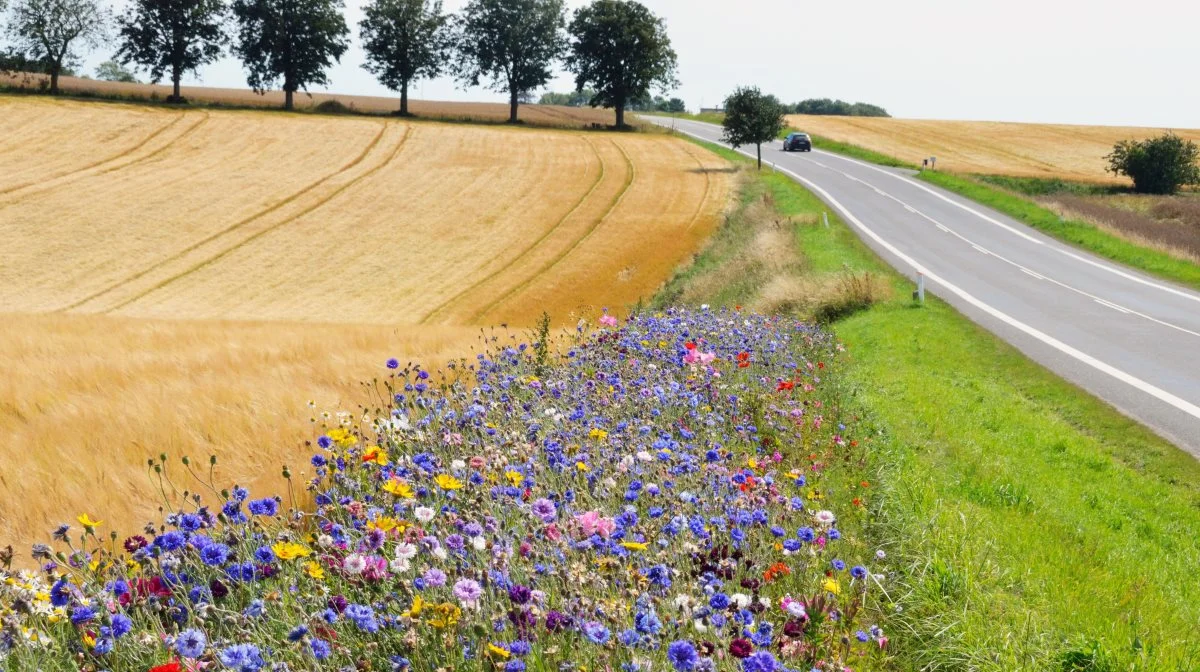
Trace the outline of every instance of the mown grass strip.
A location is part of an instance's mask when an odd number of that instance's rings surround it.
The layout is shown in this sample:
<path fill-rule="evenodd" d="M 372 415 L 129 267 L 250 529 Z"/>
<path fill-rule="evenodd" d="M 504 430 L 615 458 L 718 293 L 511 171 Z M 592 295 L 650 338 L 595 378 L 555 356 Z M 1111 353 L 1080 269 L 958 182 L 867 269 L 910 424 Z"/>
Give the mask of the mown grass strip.
<path fill-rule="evenodd" d="M 834 327 L 854 358 L 849 372 L 857 405 L 877 425 L 882 446 L 873 459 L 880 472 L 880 485 L 869 502 L 875 512 L 873 533 L 906 567 L 897 580 L 904 586 L 892 624 L 898 668 L 929 670 L 1180 670 L 1200 667 L 1200 576 L 1200 463 L 1099 400 L 1055 376 L 935 298 L 920 307 L 900 297 L 844 319 Z M 882 269 L 885 265 L 834 215 L 829 227 L 796 225 L 795 242 L 814 274 L 841 268 Z M 780 174 L 762 173 L 755 178 L 772 196 L 781 218 L 828 210 L 814 195 Z M 730 160 L 746 162 L 738 154 L 700 142 Z M 902 277 L 890 274 L 902 297 L 910 287 Z M 734 293 L 713 297 L 715 303 L 742 300 Z M 723 257 L 736 258 L 737 250 L 730 246 Z"/>

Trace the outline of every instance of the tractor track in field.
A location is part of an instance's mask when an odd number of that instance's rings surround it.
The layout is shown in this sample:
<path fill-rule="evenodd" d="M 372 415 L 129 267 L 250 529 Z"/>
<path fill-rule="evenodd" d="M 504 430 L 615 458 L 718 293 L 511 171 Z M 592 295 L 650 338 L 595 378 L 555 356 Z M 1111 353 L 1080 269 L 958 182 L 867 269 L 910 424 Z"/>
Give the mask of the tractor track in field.
<path fill-rule="evenodd" d="M 537 279 L 555 267 L 591 237 L 594 233 L 622 202 L 636 178 L 636 166 L 623 147 L 617 142 L 610 140 L 625 159 L 629 172 L 627 179 L 622 189 L 609 205 L 605 212 L 567 249 L 555 257 L 542 267 L 523 281 L 473 315 L 469 321 L 475 322 L 519 292 L 525 289 Z"/>
<path fill-rule="evenodd" d="M 500 274 L 508 270 L 543 242 L 563 225 L 573 214 L 577 212 L 598 188 L 604 179 L 606 172 L 606 168 L 603 158 L 590 139 L 583 138 L 595 155 L 599 165 L 599 169 L 597 179 L 578 201 L 557 222 L 500 268 L 494 271 L 439 305 L 419 320 L 417 324 L 425 324 L 434 316 L 457 302 L 469 294 L 492 280 Z"/>
<path fill-rule="evenodd" d="M 685 143 L 684 149 L 697 163 L 705 178 L 705 191 L 698 204 L 696 212 L 693 215 L 684 231 L 690 231 L 695 225 L 704 211 L 711 192 L 712 183 L 711 172 L 689 147 Z"/>
<path fill-rule="evenodd" d="M 53 312 L 63 312 L 73 310 L 139 279 L 152 272 L 183 257 L 201 247 L 211 242 L 236 231 L 255 221 L 280 209 L 309 193 L 323 184 L 353 168 L 364 160 L 382 139 L 387 129 L 387 124 L 383 123 L 379 132 L 360 154 L 336 170 L 314 181 L 286 198 L 188 246 L 178 252 L 147 267 L 105 288 L 91 294 Z M 411 129 L 410 125 L 399 146 L 403 146 Z M 123 304 L 102 312 L 111 312 Z"/>
<path fill-rule="evenodd" d="M 182 120 L 186 116 L 186 112 L 181 112 L 173 119 L 155 130 L 132 147 L 113 155 L 78 168 L 70 169 L 41 180 L 23 183 L 10 187 L 0 189 L 0 196 L 4 196 L 29 187 L 46 186 L 47 182 L 52 182 L 80 174 L 106 164 L 118 161 L 137 151 Z M 13 201 L 22 197 L 26 194 L 18 194 Z M 31 193 L 37 193 L 41 190 L 35 190 Z"/>
<path fill-rule="evenodd" d="M 349 181 L 315 203 L 299 212 L 253 234 L 238 243 L 143 291 L 107 309 L 104 313 L 111 313 L 124 307 L 223 258 L 257 239 L 317 210 L 353 186 L 372 176 L 390 164 L 406 145 L 413 131 L 413 125 L 407 125 L 403 136 L 396 146 L 384 161 Z M 362 156 L 366 156 L 370 149 L 376 146 L 387 128 L 386 123 L 383 129 L 368 149 Z"/>

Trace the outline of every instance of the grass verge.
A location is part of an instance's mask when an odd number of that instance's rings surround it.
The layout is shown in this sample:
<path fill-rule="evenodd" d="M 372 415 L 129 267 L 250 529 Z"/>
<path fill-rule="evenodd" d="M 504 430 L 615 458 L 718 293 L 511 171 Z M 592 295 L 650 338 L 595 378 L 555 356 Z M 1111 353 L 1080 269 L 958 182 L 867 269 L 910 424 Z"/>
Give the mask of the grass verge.
<path fill-rule="evenodd" d="M 874 459 L 881 481 L 868 503 L 874 513 L 873 535 L 903 562 L 892 626 L 897 668 L 929 670 L 1144 670 L 1195 669 L 1200 663 L 1200 538 L 1200 463 L 1100 401 L 1055 376 L 936 299 L 920 307 L 898 297 L 850 315 L 834 325 L 854 360 L 849 374 L 863 412 L 881 429 Z M 793 224 L 793 243 L 806 273 L 821 275 L 844 267 L 881 272 L 884 266 L 837 217 L 830 217 L 830 227 Z M 769 193 L 778 218 L 801 222 L 827 209 L 813 195 L 781 175 L 761 174 L 746 187 Z M 753 240 L 724 233 L 672 282 L 688 287 L 738 257 L 737 242 Z M 743 292 L 770 282 L 762 279 L 691 299 L 725 303 L 750 300 Z M 884 272 L 901 297 L 910 289 L 901 277 Z M 736 154 L 705 144 L 728 159 L 745 161 Z"/>

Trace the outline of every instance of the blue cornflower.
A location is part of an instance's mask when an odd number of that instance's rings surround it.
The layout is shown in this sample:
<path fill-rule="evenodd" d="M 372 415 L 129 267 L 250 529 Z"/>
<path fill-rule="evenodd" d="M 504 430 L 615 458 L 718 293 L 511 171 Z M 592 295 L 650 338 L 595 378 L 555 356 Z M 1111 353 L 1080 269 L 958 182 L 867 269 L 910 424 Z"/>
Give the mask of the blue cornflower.
<path fill-rule="evenodd" d="M 98 655 L 104 655 L 109 653 L 112 651 L 114 644 L 113 638 L 109 637 L 101 637 L 97 639 L 92 651 Z"/>
<path fill-rule="evenodd" d="M 592 642 L 596 644 L 604 644 L 610 639 L 610 632 L 603 624 L 594 621 L 590 621 L 583 624 L 582 630 L 585 636 Z"/>
<path fill-rule="evenodd" d="M 232 491 L 233 499 L 239 502 L 243 502 L 247 499 L 249 495 L 249 491 L 245 488 L 240 486 L 235 486 Z"/>
<path fill-rule="evenodd" d="M 812 542 L 816 537 L 814 530 L 810 527 L 803 527 L 798 530 L 798 536 L 802 541 L 807 542 Z"/>
<path fill-rule="evenodd" d="M 244 615 L 251 618 L 256 618 L 262 616 L 265 605 L 262 599 L 255 599 L 249 604 L 243 612 Z"/>
<path fill-rule="evenodd" d="M 836 540 L 840 539 L 841 535 L 838 529 L 830 529 L 827 534 L 828 538 L 831 540 Z"/>
<path fill-rule="evenodd" d="M 203 632 L 195 629 L 188 629 L 180 633 L 176 639 L 174 645 L 176 652 L 184 658 L 195 659 L 200 657 L 204 653 L 207 643 L 207 639 Z"/>
<path fill-rule="evenodd" d="M 67 605 L 70 599 L 69 585 L 65 579 L 59 579 L 51 588 L 50 593 L 51 605 L 58 607 L 62 607 Z"/>
<path fill-rule="evenodd" d="M 859 565 L 855 565 L 851 570 L 851 576 L 857 579 L 861 579 L 865 577 L 867 573 L 866 567 Z"/>
<path fill-rule="evenodd" d="M 328 462 L 326 458 L 322 455 L 318 454 L 314 454 L 311 459 L 311 464 L 315 467 L 320 468 L 326 466 Z"/>
<path fill-rule="evenodd" d="M 228 560 L 231 550 L 228 546 L 218 543 L 212 543 L 205 546 L 200 552 L 200 558 L 206 564 L 212 566 L 221 566 Z"/>
<path fill-rule="evenodd" d="M 247 506 L 251 514 L 271 517 L 277 515 L 278 511 L 278 502 L 272 498 L 261 498 L 263 499 L 251 500 Z"/>
<path fill-rule="evenodd" d="M 389 358 L 386 362 L 386 367 L 389 369 L 397 369 L 399 365 L 398 359 L 393 358 Z"/>
<path fill-rule="evenodd" d="M 347 618 L 353 622 L 362 630 L 373 633 L 378 631 L 379 627 L 374 615 L 373 611 L 370 607 L 365 605 L 351 604 L 346 609 L 344 613 Z"/>
<path fill-rule="evenodd" d="M 709 600 L 709 606 L 715 609 L 723 610 L 729 607 L 730 603 L 730 599 L 726 594 L 718 592 L 712 595 Z"/>
<path fill-rule="evenodd" d="M 649 634 L 656 634 L 662 629 L 662 623 L 653 609 L 635 614 L 635 626 L 638 632 Z"/>
<path fill-rule="evenodd" d="M 839 559 L 834 559 L 831 564 L 834 569 L 838 571 L 841 571 L 845 569 L 845 562 Z"/>
<path fill-rule="evenodd" d="M 72 624 L 77 625 L 89 622 L 95 619 L 96 615 L 96 610 L 87 606 L 80 606 L 71 611 L 70 618 Z"/>
<path fill-rule="evenodd" d="M 318 660 L 325 660 L 331 655 L 332 651 L 331 647 L 329 643 L 321 639 L 314 638 L 310 643 L 310 648 L 313 656 Z"/>
<path fill-rule="evenodd" d="M 526 669 L 526 665 L 524 661 L 518 660 L 509 660 L 504 667 L 504 672 L 524 672 Z"/>
<path fill-rule="evenodd" d="M 297 642 L 303 639 L 308 632 L 308 628 L 304 625 L 300 625 L 288 632 L 287 639 L 291 642 Z"/>
<path fill-rule="evenodd" d="M 743 668 L 744 672 L 775 672 L 779 667 L 777 662 L 771 653 L 767 651 L 759 650 L 743 660 Z"/>
<path fill-rule="evenodd" d="M 869 640 L 869 635 L 865 631 L 859 630 L 855 634 L 856 639 L 860 642 L 865 642 Z"/>
<path fill-rule="evenodd" d="M 164 533 L 156 537 L 153 544 L 164 551 L 175 551 L 184 546 L 186 539 L 183 533 L 175 530 Z"/>
<path fill-rule="evenodd" d="M 679 672 L 689 672 L 695 668 L 699 659 L 698 654 L 693 644 L 685 640 L 678 640 L 673 642 L 668 646 L 667 653 L 667 657 L 672 666 Z"/>
<path fill-rule="evenodd" d="M 255 569 L 253 563 L 246 563 L 236 563 L 231 565 L 226 568 L 226 574 L 232 581 L 239 582 L 253 581 Z"/>
<path fill-rule="evenodd" d="M 325 449 L 329 449 L 332 445 L 332 439 L 326 435 L 322 435 L 317 439 L 317 443 L 320 448 Z"/>
<path fill-rule="evenodd" d="M 193 532 L 201 528 L 203 523 L 202 519 L 197 515 L 188 513 L 190 514 L 185 514 L 180 518 L 179 525 L 180 529 L 189 532 Z"/>
<path fill-rule="evenodd" d="M 111 621 L 111 630 L 114 637 L 119 639 L 130 632 L 132 628 L 132 622 L 129 617 L 121 613 L 113 614 Z"/>
<path fill-rule="evenodd" d="M 409 659 L 399 655 L 391 657 L 390 661 L 393 667 L 393 672 L 401 672 L 410 668 L 411 666 Z"/>
<path fill-rule="evenodd" d="M 254 556 L 257 561 L 264 564 L 271 564 L 275 559 L 275 555 L 272 549 L 268 546 L 260 546 L 254 551 Z"/>
<path fill-rule="evenodd" d="M 258 647 L 251 644 L 237 644 L 224 649 L 218 656 L 223 665 L 237 672 L 256 672 L 264 666 L 265 662 Z"/>
<path fill-rule="evenodd" d="M 522 657 L 528 655 L 531 651 L 531 645 L 526 640 L 515 640 L 507 647 L 510 653 L 515 656 Z"/>

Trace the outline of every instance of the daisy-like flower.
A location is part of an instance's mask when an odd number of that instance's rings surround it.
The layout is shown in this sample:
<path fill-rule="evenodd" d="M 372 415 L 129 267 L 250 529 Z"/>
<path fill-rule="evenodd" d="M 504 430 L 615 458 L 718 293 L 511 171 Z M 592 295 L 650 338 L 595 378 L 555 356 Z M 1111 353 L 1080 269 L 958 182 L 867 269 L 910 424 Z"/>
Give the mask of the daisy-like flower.
<path fill-rule="evenodd" d="M 431 508 L 423 506 L 420 506 L 413 510 L 414 515 L 418 521 L 424 524 L 429 523 L 435 516 L 435 511 Z"/>
<path fill-rule="evenodd" d="M 343 562 L 343 568 L 348 574 L 355 575 L 361 574 L 366 569 L 367 565 L 366 558 L 358 553 L 347 555 Z"/>

